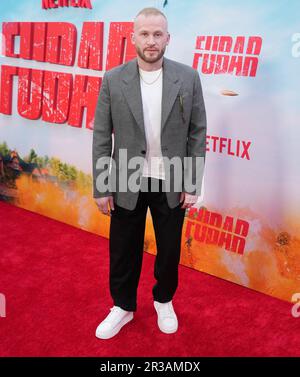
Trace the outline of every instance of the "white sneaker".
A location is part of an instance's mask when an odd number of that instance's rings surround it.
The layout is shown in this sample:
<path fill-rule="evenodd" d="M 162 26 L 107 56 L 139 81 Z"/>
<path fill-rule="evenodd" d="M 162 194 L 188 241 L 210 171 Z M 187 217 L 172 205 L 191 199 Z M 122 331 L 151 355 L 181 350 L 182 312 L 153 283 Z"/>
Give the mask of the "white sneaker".
<path fill-rule="evenodd" d="M 165 303 L 160 303 L 156 301 L 154 301 L 154 306 L 156 310 L 158 316 L 158 320 L 157 321 L 159 329 L 163 332 L 169 334 L 176 332 L 178 328 L 178 322 L 177 317 L 172 304 L 172 301 Z"/>
<path fill-rule="evenodd" d="M 111 312 L 108 315 L 98 326 L 96 330 L 96 337 L 102 339 L 108 339 L 114 336 L 120 331 L 122 327 L 133 319 L 133 312 L 123 310 L 123 309 L 117 306 L 115 306 L 110 309 Z"/>

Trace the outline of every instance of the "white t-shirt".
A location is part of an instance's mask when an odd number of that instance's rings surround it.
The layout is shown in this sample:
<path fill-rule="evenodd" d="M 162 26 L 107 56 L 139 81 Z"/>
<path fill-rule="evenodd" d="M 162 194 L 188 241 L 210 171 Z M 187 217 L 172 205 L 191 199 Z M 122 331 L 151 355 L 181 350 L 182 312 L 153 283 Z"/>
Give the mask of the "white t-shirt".
<path fill-rule="evenodd" d="M 160 179 L 165 179 L 165 172 L 162 158 L 161 145 L 161 114 L 162 92 L 162 77 L 163 73 L 161 68 L 155 71 L 145 71 L 139 68 L 140 74 L 140 79 L 143 108 L 145 132 L 147 145 L 147 151 L 143 171 L 143 176 L 148 177 L 152 177 Z"/>

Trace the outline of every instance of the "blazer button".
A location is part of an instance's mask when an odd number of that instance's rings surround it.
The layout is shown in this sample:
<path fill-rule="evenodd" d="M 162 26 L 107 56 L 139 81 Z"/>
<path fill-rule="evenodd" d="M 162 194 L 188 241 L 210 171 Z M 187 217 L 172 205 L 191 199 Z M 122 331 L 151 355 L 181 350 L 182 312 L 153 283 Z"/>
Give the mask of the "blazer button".
<path fill-rule="evenodd" d="M 142 154 L 146 154 L 146 151 L 144 150 L 141 151 Z"/>

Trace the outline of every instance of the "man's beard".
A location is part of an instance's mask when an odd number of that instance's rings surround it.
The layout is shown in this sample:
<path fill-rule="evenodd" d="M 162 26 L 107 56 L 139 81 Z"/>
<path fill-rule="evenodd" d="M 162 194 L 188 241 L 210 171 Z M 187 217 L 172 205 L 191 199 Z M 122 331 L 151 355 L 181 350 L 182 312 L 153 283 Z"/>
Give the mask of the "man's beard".
<path fill-rule="evenodd" d="M 139 57 L 144 61 L 148 63 L 154 63 L 160 60 L 163 55 L 164 55 L 166 48 L 166 46 L 165 46 L 156 57 L 149 57 L 151 58 L 146 57 L 143 51 L 138 47 L 136 47 L 136 51 Z"/>

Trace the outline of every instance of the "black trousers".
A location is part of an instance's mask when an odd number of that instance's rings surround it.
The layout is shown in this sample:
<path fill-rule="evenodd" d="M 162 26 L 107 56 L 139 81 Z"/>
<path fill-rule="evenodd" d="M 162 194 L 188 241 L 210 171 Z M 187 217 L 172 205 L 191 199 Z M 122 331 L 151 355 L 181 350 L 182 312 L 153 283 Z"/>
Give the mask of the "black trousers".
<path fill-rule="evenodd" d="M 152 291 L 154 300 L 163 303 L 171 301 L 178 285 L 178 268 L 180 256 L 182 229 L 186 210 L 181 208 L 182 203 L 172 209 L 168 206 L 166 194 L 162 189 L 162 180 L 143 177 L 135 210 L 129 210 L 114 204 L 115 208 L 111 213 L 110 234 L 109 244 L 110 248 L 110 274 L 109 278 L 110 292 L 115 305 L 129 311 L 136 311 L 137 303 L 137 292 L 142 264 L 146 218 L 148 207 L 151 213 L 155 235 L 157 250 L 154 269 L 154 274 L 156 281 Z"/>

